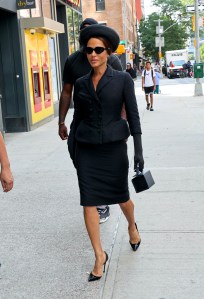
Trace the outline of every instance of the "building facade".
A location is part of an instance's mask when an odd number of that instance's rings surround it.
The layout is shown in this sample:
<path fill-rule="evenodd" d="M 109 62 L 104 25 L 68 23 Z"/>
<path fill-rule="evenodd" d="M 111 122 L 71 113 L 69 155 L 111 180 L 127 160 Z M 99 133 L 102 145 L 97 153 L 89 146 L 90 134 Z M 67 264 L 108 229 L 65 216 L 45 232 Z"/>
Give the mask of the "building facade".
<path fill-rule="evenodd" d="M 81 5 L 79 0 L 32 0 L 28 1 L 14 0 L 2 0 L 0 3 L 0 130 L 3 132 L 20 132 L 32 130 L 48 121 L 58 114 L 58 102 L 62 86 L 62 74 L 65 61 L 68 55 L 78 49 L 79 26 L 82 20 Z"/>
<path fill-rule="evenodd" d="M 21 52 L 21 40 L 19 35 L 18 24 L 18 20 L 16 6 L 16 1 L 0 1 L 0 131 L 15 131 L 15 127 L 17 131 L 22 131 L 27 130 L 27 118 L 26 120 L 27 109 L 25 101 L 25 96 L 23 66 Z"/>
<path fill-rule="evenodd" d="M 140 18 L 136 11 L 136 8 L 141 10 L 141 4 L 140 0 L 115 0 L 111 1 L 103 0 L 83 0 L 82 4 L 82 8 L 83 18 L 91 17 L 95 19 L 100 23 L 111 27 L 115 29 L 118 33 L 120 37 L 121 43 L 124 47 L 124 51 L 118 51 L 119 56 L 124 67 L 127 62 L 133 63 L 137 52 L 138 45 L 137 38 L 137 17 Z"/>

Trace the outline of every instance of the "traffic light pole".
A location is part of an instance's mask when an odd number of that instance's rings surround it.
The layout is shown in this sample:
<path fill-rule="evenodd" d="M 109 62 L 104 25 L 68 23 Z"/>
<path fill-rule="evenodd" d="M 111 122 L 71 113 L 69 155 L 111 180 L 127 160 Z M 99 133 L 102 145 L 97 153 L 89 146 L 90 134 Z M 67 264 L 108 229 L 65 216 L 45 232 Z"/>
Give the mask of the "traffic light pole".
<path fill-rule="evenodd" d="M 160 18 L 154 22 L 158 22 L 158 29 L 159 45 L 159 50 L 158 55 L 159 59 L 160 71 L 162 75 L 161 56 L 162 58 L 162 37 L 166 31 L 170 29 L 172 27 L 176 25 L 178 23 L 175 23 L 171 25 L 163 31 L 163 29 L 161 32 L 161 24 L 162 20 Z"/>
<path fill-rule="evenodd" d="M 200 45 L 199 40 L 200 42 L 199 33 L 199 17 L 198 4 L 198 0 L 195 0 L 195 32 L 196 50 L 196 63 L 200 63 Z M 202 96 L 203 94 L 202 85 L 199 78 L 196 78 L 194 93 L 195 96 Z"/>
<path fill-rule="evenodd" d="M 154 22 L 158 22 L 158 32 L 157 32 L 159 39 L 159 45 L 158 60 L 160 68 L 160 72 L 162 76 L 161 58 L 162 56 L 162 49 L 161 51 L 162 46 L 162 42 L 161 37 L 162 39 L 161 27 L 161 23 L 162 21 L 160 19 L 159 17 L 159 19 L 154 21 Z"/>

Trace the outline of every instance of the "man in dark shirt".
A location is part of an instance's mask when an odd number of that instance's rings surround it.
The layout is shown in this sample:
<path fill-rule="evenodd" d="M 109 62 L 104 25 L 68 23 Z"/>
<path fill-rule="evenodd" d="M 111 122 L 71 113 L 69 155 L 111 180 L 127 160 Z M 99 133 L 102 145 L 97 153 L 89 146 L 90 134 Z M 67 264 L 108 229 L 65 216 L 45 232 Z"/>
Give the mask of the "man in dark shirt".
<path fill-rule="evenodd" d="M 127 63 L 126 73 L 127 72 L 128 72 L 132 78 L 133 79 L 137 78 L 136 77 L 136 71 L 132 68 L 131 63 Z"/>
<path fill-rule="evenodd" d="M 87 59 L 86 54 L 83 53 L 83 49 L 80 49 L 68 57 L 65 63 L 63 75 L 63 83 L 64 83 L 60 98 L 59 107 L 59 135 L 63 141 L 68 139 L 68 133 L 67 128 L 65 124 L 65 119 L 71 103 L 73 87 L 77 79 L 87 74 L 91 69 L 91 67 Z M 107 221 L 110 215 L 108 206 L 98 206 L 97 208 L 100 218 L 100 223 Z M 122 67 L 119 59 L 115 55 L 111 54 L 109 58 L 108 63 L 113 69 L 117 70 L 122 71 Z M 97 21 L 91 18 L 87 18 L 81 23 L 80 30 L 84 29 L 87 25 L 88 26 L 99 23 Z"/>

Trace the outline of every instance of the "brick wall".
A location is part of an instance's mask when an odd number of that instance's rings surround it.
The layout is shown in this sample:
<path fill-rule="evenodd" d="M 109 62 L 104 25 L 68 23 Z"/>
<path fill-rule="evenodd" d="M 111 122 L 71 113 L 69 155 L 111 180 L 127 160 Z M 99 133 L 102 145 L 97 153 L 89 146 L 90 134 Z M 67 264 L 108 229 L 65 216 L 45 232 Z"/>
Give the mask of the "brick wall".
<path fill-rule="evenodd" d="M 50 0 L 41 0 L 42 2 L 43 12 L 43 16 L 49 18 L 51 18 L 51 11 Z"/>
<path fill-rule="evenodd" d="M 135 15 L 136 14 L 135 7 L 135 0 L 125 0 L 127 1 L 119 0 L 105 0 L 105 11 L 96 11 L 96 7 L 95 0 L 82 0 L 82 11 L 83 19 L 90 17 L 96 19 L 99 23 L 103 22 L 117 31 L 119 35 L 121 40 L 127 39 L 128 43 L 132 44 L 136 44 L 135 31 L 136 18 Z"/>

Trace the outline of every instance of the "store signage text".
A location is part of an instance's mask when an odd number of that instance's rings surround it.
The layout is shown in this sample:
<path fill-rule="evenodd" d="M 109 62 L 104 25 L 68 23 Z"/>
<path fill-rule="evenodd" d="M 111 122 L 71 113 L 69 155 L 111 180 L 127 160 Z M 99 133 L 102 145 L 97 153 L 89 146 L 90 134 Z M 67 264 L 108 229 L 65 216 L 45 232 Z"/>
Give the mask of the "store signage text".
<path fill-rule="evenodd" d="M 36 8 L 36 5 L 35 0 L 17 0 L 16 4 L 17 6 L 17 10 L 24 9 L 29 9 Z"/>

